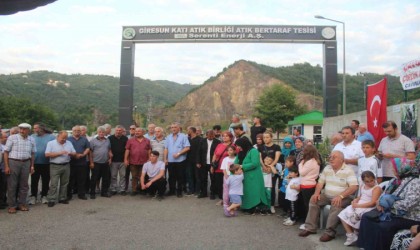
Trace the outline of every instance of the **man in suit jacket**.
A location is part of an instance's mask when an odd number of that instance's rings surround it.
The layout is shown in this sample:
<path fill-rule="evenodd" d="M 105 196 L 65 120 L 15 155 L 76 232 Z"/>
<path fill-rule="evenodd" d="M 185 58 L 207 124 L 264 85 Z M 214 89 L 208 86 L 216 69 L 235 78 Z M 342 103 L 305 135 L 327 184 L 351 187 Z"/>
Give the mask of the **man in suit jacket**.
<path fill-rule="evenodd" d="M 215 134 L 213 130 L 207 130 L 206 134 L 206 138 L 202 138 L 200 142 L 197 159 L 197 166 L 196 170 L 197 182 L 200 182 L 196 185 L 200 187 L 200 192 L 197 198 L 202 198 L 207 197 L 208 175 L 210 171 L 211 165 L 210 166 L 213 156 L 214 152 L 217 146 L 221 142 L 215 138 Z M 211 193 L 210 195 L 210 199 L 215 199 L 214 188 L 215 187 L 214 182 L 215 180 L 213 174 L 210 174 L 210 178 L 211 182 L 210 189 Z"/>

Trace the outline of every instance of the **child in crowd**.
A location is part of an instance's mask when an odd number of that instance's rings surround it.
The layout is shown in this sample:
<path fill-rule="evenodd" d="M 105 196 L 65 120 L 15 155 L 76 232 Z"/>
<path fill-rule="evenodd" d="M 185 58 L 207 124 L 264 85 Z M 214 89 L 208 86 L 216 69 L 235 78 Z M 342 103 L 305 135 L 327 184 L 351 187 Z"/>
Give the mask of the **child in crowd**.
<path fill-rule="evenodd" d="M 276 168 L 271 166 L 274 160 L 271 156 L 265 156 L 262 168 L 264 183 L 265 188 L 266 192 L 267 201 L 269 205 L 267 206 L 261 207 L 260 210 L 261 215 L 264 215 L 271 214 L 270 208 L 271 200 L 272 177 L 272 174 L 277 174 L 277 172 Z"/>
<path fill-rule="evenodd" d="M 285 198 L 286 192 L 286 188 L 288 183 L 288 179 L 289 169 L 294 166 L 296 160 L 295 156 L 288 156 L 285 161 L 285 166 L 281 173 L 282 184 L 279 190 L 279 206 L 282 207 L 286 217 L 287 215 L 288 217 L 289 206 L 288 202 Z"/>
<path fill-rule="evenodd" d="M 228 146 L 227 150 L 228 156 L 223 159 L 220 169 L 223 170 L 225 180 L 226 179 L 227 179 L 230 174 L 229 168 L 233 163 L 236 157 L 236 147 L 231 145 L 232 146 Z"/>
<path fill-rule="evenodd" d="M 344 245 L 349 246 L 355 244 L 358 238 L 357 231 L 360 226 L 360 221 L 363 214 L 375 208 L 377 202 L 382 192 L 381 187 L 377 184 L 376 180 L 375 175 L 372 171 L 365 171 L 361 174 L 361 178 L 363 182 L 360 186 L 359 193 L 358 197 L 352 201 L 351 205 L 347 206 L 344 210 L 339 213 L 338 217 L 340 218 L 346 233 L 347 238 Z"/>
<path fill-rule="evenodd" d="M 234 215 L 235 211 L 240 207 L 242 203 L 243 187 L 243 181 L 244 177 L 242 169 L 240 165 L 238 164 L 231 164 L 229 170 L 231 174 L 229 176 L 226 180 L 226 183 L 228 187 L 229 199 L 231 203 L 231 205 L 227 207 L 227 211 L 232 215 Z"/>
<path fill-rule="evenodd" d="M 289 210 L 290 210 L 289 214 L 290 214 L 289 218 L 285 219 L 283 225 L 285 225 L 290 226 L 295 224 L 296 220 L 297 201 L 299 192 L 300 192 L 300 183 L 299 172 L 298 167 L 294 166 L 291 166 L 288 170 L 289 174 L 288 175 L 289 181 L 287 185 L 285 197 L 289 202 Z"/>
<path fill-rule="evenodd" d="M 381 183 L 382 181 L 383 174 L 382 169 L 380 166 L 379 161 L 375 156 L 375 143 L 371 140 L 366 140 L 362 142 L 362 149 L 365 156 L 359 159 L 358 162 L 358 172 L 357 176 L 359 184 L 360 186 L 363 182 L 361 176 L 364 171 L 370 171 L 374 174 L 376 178 L 378 183 Z"/>
<path fill-rule="evenodd" d="M 227 210 L 228 205 L 229 207 L 229 190 L 226 181 L 231 173 L 229 170 L 230 167 L 234 162 L 236 155 L 236 147 L 231 145 L 232 146 L 228 146 L 227 150 L 228 156 L 223 159 L 220 170 L 223 170 L 224 175 L 223 190 L 223 202 L 224 210 L 226 215 L 229 216 L 230 214 Z"/>

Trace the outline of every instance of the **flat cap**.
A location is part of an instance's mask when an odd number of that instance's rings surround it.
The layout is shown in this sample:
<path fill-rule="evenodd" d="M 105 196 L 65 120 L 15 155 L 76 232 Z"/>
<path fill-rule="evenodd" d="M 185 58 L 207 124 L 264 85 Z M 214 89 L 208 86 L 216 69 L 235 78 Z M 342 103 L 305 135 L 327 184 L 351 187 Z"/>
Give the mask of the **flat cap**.
<path fill-rule="evenodd" d="M 17 126 L 20 128 L 24 128 L 31 129 L 31 125 L 27 123 L 22 123 Z"/>

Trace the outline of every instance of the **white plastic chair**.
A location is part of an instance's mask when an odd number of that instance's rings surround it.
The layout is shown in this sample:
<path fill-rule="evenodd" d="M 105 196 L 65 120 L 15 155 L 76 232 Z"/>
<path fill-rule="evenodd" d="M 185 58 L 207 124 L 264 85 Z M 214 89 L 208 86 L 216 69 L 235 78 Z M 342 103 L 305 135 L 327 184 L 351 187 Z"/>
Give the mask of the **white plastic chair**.
<path fill-rule="evenodd" d="M 380 186 L 383 191 L 384 191 L 386 187 L 387 187 L 390 182 L 391 181 L 385 181 L 378 184 Z"/>
<path fill-rule="evenodd" d="M 321 207 L 320 212 L 319 227 L 320 229 L 324 229 L 324 227 L 326 224 L 326 223 L 329 213 L 331 206 L 332 205 L 326 205 L 323 207 Z"/>

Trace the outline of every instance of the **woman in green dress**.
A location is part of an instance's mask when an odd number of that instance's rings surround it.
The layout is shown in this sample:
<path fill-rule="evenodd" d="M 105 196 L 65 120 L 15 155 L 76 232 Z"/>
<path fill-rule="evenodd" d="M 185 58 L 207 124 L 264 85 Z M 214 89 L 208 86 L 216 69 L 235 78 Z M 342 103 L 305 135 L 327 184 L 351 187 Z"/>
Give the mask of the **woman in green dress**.
<path fill-rule="evenodd" d="M 240 164 L 243 170 L 244 174 L 243 188 L 242 209 L 251 213 L 254 213 L 256 207 L 260 205 L 269 205 L 266 197 L 261 166 L 260 163 L 260 155 L 258 150 L 253 147 L 249 139 L 243 137 L 236 140 L 235 143 L 239 151 L 239 152 L 235 160 L 235 164 Z"/>

